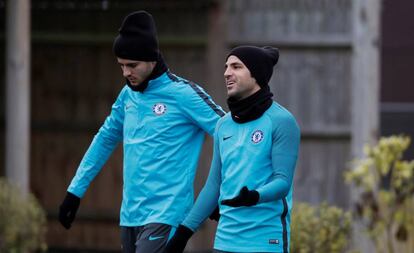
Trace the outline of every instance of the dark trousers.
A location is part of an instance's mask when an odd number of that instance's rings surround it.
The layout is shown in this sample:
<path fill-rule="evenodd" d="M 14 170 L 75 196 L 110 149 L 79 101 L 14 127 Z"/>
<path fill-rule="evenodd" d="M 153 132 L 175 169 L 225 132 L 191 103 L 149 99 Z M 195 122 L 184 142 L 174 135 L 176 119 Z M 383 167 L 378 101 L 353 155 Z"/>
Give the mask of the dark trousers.
<path fill-rule="evenodd" d="M 158 223 L 151 223 L 143 226 L 133 227 L 125 227 L 121 226 L 122 253 L 160 253 L 164 251 L 166 244 L 175 232 L 175 228 L 169 225 Z"/>

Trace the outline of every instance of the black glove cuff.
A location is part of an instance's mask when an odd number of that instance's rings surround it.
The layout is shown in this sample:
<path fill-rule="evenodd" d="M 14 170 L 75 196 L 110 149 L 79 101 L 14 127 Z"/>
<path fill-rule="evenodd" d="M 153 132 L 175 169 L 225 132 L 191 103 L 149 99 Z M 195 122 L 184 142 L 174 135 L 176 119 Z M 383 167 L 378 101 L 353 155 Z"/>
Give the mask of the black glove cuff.
<path fill-rule="evenodd" d="M 250 197 L 253 205 L 255 205 L 259 202 L 260 196 L 259 192 L 255 190 L 251 190 L 253 191 L 250 191 Z"/>
<path fill-rule="evenodd" d="M 73 194 L 69 192 L 67 192 L 66 196 L 62 204 L 62 206 L 73 207 L 79 207 L 80 203 L 80 198 Z"/>
<path fill-rule="evenodd" d="M 192 230 L 187 227 L 183 225 L 179 225 L 176 232 L 177 235 L 181 235 L 182 239 L 189 240 L 194 233 Z"/>

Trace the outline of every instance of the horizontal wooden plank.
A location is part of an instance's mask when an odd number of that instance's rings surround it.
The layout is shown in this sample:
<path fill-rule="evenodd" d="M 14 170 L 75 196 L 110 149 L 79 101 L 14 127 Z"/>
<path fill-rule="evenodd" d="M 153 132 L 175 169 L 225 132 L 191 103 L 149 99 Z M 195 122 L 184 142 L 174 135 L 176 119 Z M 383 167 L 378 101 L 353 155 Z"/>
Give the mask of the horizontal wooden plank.
<path fill-rule="evenodd" d="M 318 36 L 298 35 L 300 36 L 295 36 L 273 39 L 275 40 L 263 40 L 262 38 L 254 37 L 246 39 L 236 39 L 228 41 L 229 46 L 232 47 L 239 45 L 247 45 L 266 46 L 264 45 L 279 47 L 277 48 L 300 49 L 327 49 L 350 50 L 352 47 L 352 41 L 350 37 L 344 36 L 334 36 L 330 35 L 326 36 Z"/>
<path fill-rule="evenodd" d="M 69 121 L 61 122 L 52 121 L 46 122 L 32 121 L 31 128 L 32 132 L 41 133 L 74 133 L 72 134 L 81 133 L 88 133 L 93 134 L 98 131 L 99 128 L 103 122 L 73 122 Z M 351 131 L 349 127 L 328 127 L 324 127 L 319 129 L 301 129 L 301 137 L 304 139 L 350 139 L 351 135 Z"/>
<path fill-rule="evenodd" d="M 161 1 L 147 1 L 125 0 L 119 1 L 110 0 L 112 1 L 104 0 L 90 0 L 86 1 L 70 0 L 50 0 L 48 1 L 33 1 L 32 5 L 32 9 L 37 10 L 64 11 L 64 10 L 79 11 L 109 11 L 124 10 L 147 9 L 154 9 L 163 10 L 167 9 L 178 10 L 176 9 L 190 10 L 196 8 L 207 8 L 214 0 L 199 0 L 195 1 L 187 0 Z"/>
<path fill-rule="evenodd" d="M 82 122 L 84 123 L 76 122 L 77 123 L 69 122 L 32 122 L 31 127 L 31 133 L 68 134 L 89 134 L 91 139 L 98 130 L 103 122 Z M 351 130 L 343 128 L 345 129 L 331 129 L 309 130 L 301 130 L 301 139 L 304 140 L 350 140 L 351 136 Z M 4 131 L 4 120 L 0 120 L 0 131 Z"/>
<path fill-rule="evenodd" d="M 32 44 L 33 43 L 68 45 L 112 45 L 113 42 L 116 35 L 116 33 L 112 34 L 105 34 L 83 33 L 66 33 L 44 32 L 33 32 L 31 35 Z M 200 36 L 190 36 L 159 36 L 159 42 L 161 46 L 167 46 L 190 47 L 207 47 L 207 38 Z M 5 40 L 5 34 L 0 32 L 0 42 Z"/>

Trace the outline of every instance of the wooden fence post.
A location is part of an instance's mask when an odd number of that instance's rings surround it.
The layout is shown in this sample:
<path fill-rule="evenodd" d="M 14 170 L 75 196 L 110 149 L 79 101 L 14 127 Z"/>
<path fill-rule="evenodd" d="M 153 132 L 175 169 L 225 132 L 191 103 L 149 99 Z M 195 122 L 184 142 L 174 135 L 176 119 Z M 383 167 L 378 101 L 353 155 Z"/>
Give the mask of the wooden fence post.
<path fill-rule="evenodd" d="M 380 37 L 380 23 L 381 1 L 375 0 L 354 0 L 352 17 L 353 23 L 353 43 L 352 48 L 353 52 L 352 63 L 352 97 L 351 120 L 352 130 L 351 153 L 353 158 L 361 158 L 363 155 L 363 146 L 368 143 L 372 144 L 377 140 L 379 131 L 379 111 L 380 63 L 379 55 L 380 51 L 380 47 L 379 43 Z M 354 245 L 363 252 L 374 252 L 375 248 L 364 233 L 361 225 L 356 224 L 354 227 Z M 351 190 L 351 201 L 355 200 L 358 193 L 356 190 Z"/>
<path fill-rule="evenodd" d="M 6 132 L 6 158 L 6 176 L 10 182 L 19 186 L 24 193 L 29 192 L 29 174 L 30 144 L 30 0 L 11 0 L 7 2 L 6 11 Z"/>

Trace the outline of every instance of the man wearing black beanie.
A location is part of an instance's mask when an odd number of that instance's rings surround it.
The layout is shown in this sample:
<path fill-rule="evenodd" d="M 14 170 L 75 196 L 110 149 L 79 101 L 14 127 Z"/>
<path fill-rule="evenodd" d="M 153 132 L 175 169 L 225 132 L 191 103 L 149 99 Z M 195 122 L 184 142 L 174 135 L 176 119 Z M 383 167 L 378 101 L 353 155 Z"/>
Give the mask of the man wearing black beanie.
<path fill-rule="evenodd" d="M 226 59 L 224 76 L 227 89 L 230 112 L 218 121 L 214 137 L 214 152 L 209 176 L 194 206 L 167 245 L 165 253 L 182 253 L 188 240 L 218 203 L 221 217 L 215 234 L 214 252 L 219 253 L 242 252 L 289 252 L 290 228 L 290 214 L 292 206 L 292 185 L 300 140 L 300 132 L 298 124 L 292 114 L 276 102 L 271 99 L 272 95 L 268 83 L 279 58 L 279 51 L 275 48 L 269 47 L 242 46 L 232 49 Z"/>
<path fill-rule="evenodd" d="M 205 133 L 213 135 L 216 123 L 225 113 L 200 86 L 177 76 L 169 71 L 159 50 L 155 24 L 151 15 L 144 11 L 137 11 L 130 14 L 124 19 L 113 45 L 113 51 L 121 68 L 126 83 L 112 107 L 111 112 L 94 138 L 79 166 L 59 210 L 59 220 L 66 229 L 70 228 L 80 204 L 81 199 L 92 181 L 100 171 L 118 143 L 123 142 L 123 196 L 120 214 L 120 221 L 123 253 L 151 253 L 162 252 L 167 242 L 193 204 L 193 181 Z"/>

